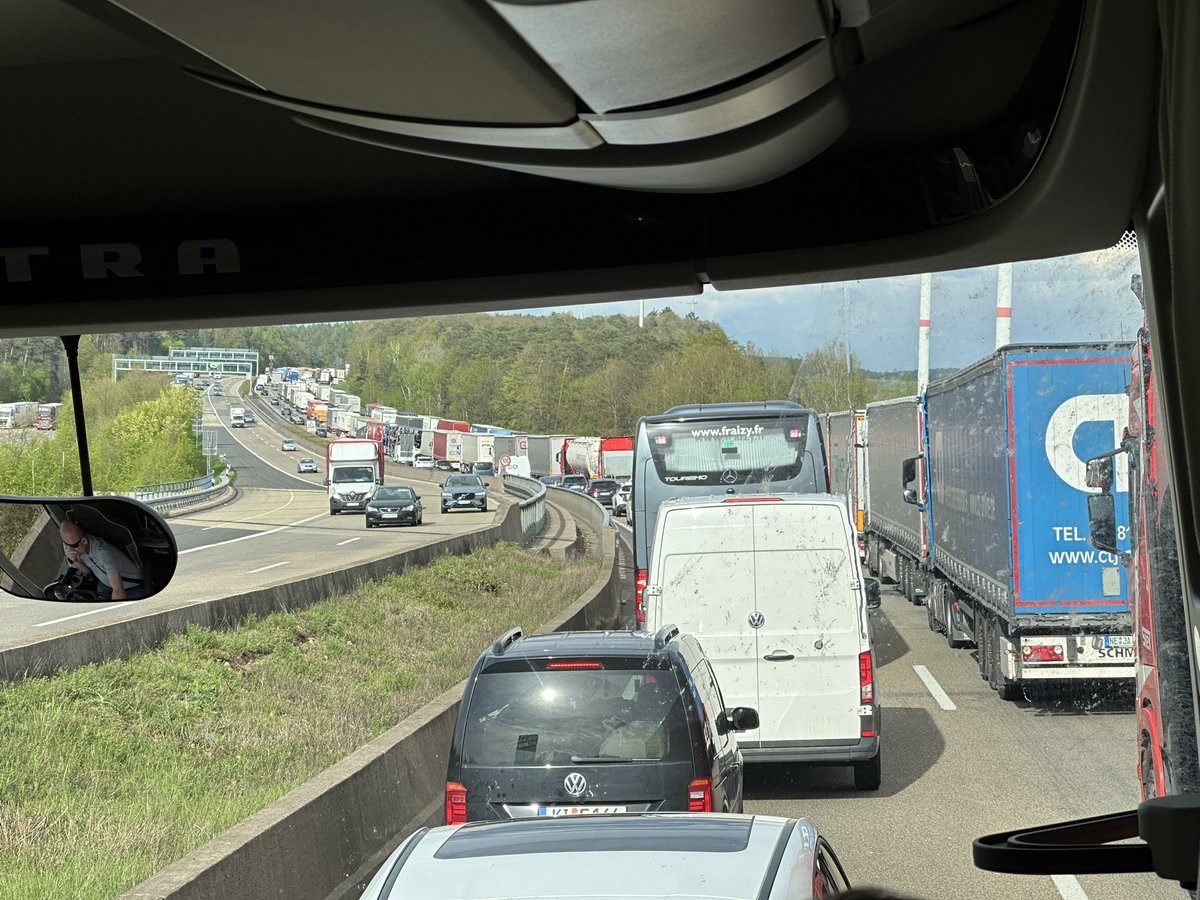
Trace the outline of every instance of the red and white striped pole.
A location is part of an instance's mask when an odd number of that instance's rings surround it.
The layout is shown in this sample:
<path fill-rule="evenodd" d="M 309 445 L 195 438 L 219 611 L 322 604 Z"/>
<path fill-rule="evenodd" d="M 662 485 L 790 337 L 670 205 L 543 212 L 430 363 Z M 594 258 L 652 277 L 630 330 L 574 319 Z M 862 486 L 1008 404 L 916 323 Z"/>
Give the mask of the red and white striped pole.
<path fill-rule="evenodd" d="M 1011 343 L 1013 267 L 1010 263 L 998 265 L 997 299 L 995 317 L 995 346 L 997 350 Z"/>
<path fill-rule="evenodd" d="M 922 394 L 925 390 L 929 381 L 930 322 L 931 312 L 932 276 L 929 272 L 922 275 L 919 314 L 917 385 L 918 394 Z"/>

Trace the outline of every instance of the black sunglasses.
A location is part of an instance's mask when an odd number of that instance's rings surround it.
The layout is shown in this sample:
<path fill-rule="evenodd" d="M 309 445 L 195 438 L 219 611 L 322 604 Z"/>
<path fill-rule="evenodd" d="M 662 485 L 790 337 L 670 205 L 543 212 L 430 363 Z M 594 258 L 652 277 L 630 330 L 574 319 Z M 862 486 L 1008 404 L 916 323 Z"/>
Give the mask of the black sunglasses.
<path fill-rule="evenodd" d="M 61 543 L 65 546 L 72 549 L 78 547 L 81 542 L 83 541 L 85 536 L 81 536 L 76 542 L 72 543 L 64 541 Z"/>

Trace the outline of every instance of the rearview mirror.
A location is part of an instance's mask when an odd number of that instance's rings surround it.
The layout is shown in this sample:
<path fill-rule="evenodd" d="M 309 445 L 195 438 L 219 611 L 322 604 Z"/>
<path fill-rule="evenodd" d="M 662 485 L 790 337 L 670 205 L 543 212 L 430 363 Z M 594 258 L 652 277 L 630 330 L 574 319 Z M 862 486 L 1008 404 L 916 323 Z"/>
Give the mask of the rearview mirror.
<path fill-rule="evenodd" d="M 105 602 L 153 597 L 168 585 L 175 572 L 178 556 L 176 541 L 164 519 L 148 505 L 126 498 L 32 498 L 1 496 L 0 501 L 0 589 L 23 598 L 71 602 Z"/>
<path fill-rule="evenodd" d="M 1107 492 L 1113 486 L 1114 476 L 1113 456 L 1106 454 L 1106 455 L 1089 459 L 1086 465 L 1085 482 L 1087 487 L 1098 489 L 1103 493 Z"/>
<path fill-rule="evenodd" d="M 919 502 L 917 493 L 915 489 L 905 489 L 902 494 L 904 502 L 913 505 L 918 505 Z"/>
<path fill-rule="evenodd" d="M 1090 535 L 1090 543 L 1099 550 L 1116 554 L 1124 558 L 1127 553 L 1117 548 L 1117 531 L 1114 494 L 1109 493 L 1089 494 L 1087 498 Z"/>
<path fill-rule="evenodd" d="M 733 731 L 744 731 L 757 729 L 760 724 L 759 715 L 755 709 L 747 707 L 736 707 L 728 712 L 727 720 Z"/>
<path fill-rule="evenodd" d="M 903 460 L 902 465 L 902 487 L 906 487 L 917 479 L 917 471 L 916 466 L 918 457 L 913 457 Z"/>
<path fill-rule="evenodd" d="M 874 578 L 865 578 L 866 604 L 868 610 L 880 609 L 881 605 L 881 595 L 880 582 Z"/>

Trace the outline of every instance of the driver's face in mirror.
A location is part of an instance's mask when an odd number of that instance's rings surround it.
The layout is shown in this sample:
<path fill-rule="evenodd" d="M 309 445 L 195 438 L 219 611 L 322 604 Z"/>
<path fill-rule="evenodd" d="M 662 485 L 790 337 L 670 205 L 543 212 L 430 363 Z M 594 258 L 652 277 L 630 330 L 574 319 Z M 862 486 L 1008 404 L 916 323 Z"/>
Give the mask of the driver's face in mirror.
<path fill-rule="evenodd" d="M 28 598 L 73 602 L 104 602 L 142 599 L 160 592 L 174 574 L 177 558 L 174 540 L 164 521 L 147 506 L 120 498 L 44 499 L 34 502 L 12 498 L 0 501 L 0 589 Z"/>

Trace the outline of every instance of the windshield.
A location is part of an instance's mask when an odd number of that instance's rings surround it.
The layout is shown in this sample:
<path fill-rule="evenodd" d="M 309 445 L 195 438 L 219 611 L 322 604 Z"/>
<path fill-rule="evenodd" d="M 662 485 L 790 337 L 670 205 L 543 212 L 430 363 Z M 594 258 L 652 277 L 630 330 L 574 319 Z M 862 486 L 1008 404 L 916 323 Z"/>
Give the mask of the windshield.
<path fill-rule="evenodd" d="M 410 501 L 414 499 L 414 495 L 410 488 L 402 487 L 385 487 L 378 488 L 374 496 L 375 501 Z"/>
<path fill-rule="evenodd" d="M 1151 340 L 1132 281 L 1140 260 L 1129 244 L 1079 256 L 912 276 L 645 300 L 558 310 L 82 336 L 80 350 L 94 490 L 162 503 L 182 552 L 175 581 L 147 604 L 51 602 L 0 605 L 0 653 L 169 609 L 262 595 L 260 631 L 179 632 L 163 648 L 166 670 L 128 695 L 106 665 L 6 685 L 0 708 L 12 710 L 0 779 L 0 880 L 14 896 L 120 896 L 362 748 L 393 741 L 425 704 L 467 679 L 480 653 L 510 628 L 633 629 L 690 623 L 712 668 L 705 706 L 755 709 L 760 728 L 708 737 L 741 757 L 736 809 L 809 820 L 829 839 L 854 884 L 884 884 L 915 897 L 1057 897 L 1049 876 L 992 876 L 972 868 L 969 842 L 989 832 L 1134 808 L 1142 796 L 1200 789 L 1174 526 L 1157 434 Z M 523 768 L 605 758 L 671 760 L 691 745 L 674 675 L 642 669 L 548 672 L 525 669 L 484 673 L 466 707 L 468 765 Z M 74 405 L 62 347 L 47 338 L 0 341 L 0 481 L 0 494 L 80 496 Z M 331 432 L 380 443 L 382 461 L 331 464 L 329 489 L 281 446 L 325 450 L 283 415 L 325 402 Z M 628 492 L 628 502 L 539 489 L 515 476 L 499 513 L 477 475 L 449 474 L 444 506 L 428 501 L 445 476 L 398 464 L 397 453 L 430 466 L 486 458 L 546 483 Z M 445 744 L 410 756 L 414 810 L 442 807 L 453 710 L 441 703 Z M 1068 894 L 1102 900 L 1176 896 L 1147 875 L 1081 876 Z M 228 358 L 226 398 L 173 385 L 201 350 Z M 1089 485 L 1088 460 L 1111 452 L 1111 547 L 1093 545 L 1090 511 L 1104 507 L 1104 492 Z M 781 494 L 839 504 L 836 527 L 765 510 Z M 35 522 L 19 511 L 0 511 L 0 553 L 16 555 Z M 315 673 L 340 692 L 319 712 L 294 679 Z M 362 513 L 374 479 L 376 502 L 426 500 L 385 522 Z M 318 610 L 307 593 L 353 574 L 355 589 Z M 51 583 L 66 558 L 53 531 L 54 553 L 29 559 Z M 229 428 L 233 406 L 265 413 L 254 428 Z M 151 749 L 150 766 L 135 773 L 124 755 L 135 742 Z M 303 597 L 292 621 L 275 622 L 276 605 Z M 764 413 L 763 401 L 791 402 L 805 412 Z M 249 388 L 263 372 L 278 408 Z M 866 579 L 879 581 L 880 607 L 868 612 Z M 94 891 L 84 874 L 98 867 L 113 873 Z M 717 517 L 679 508 L 716 499 Z M 447 554 L 500 541 L 494 555 Z M 403 410 L 418 422 L 388 432 Z M 664 503 L 682 525 L 655 520 Z M 268 701 L 246 699 L 256 685 L 271 691 Z M 179 793 L 200 766 L 204 784 Z M 750 414 L 710 405 L 758 404 Z M 606 613 L 580 602 L 601 595 Z"/>
<path fill-rule="evenodd" d="M 355 466 L 338 466 L 333 469 L 332 479 L 335 484 L 371 482 L 374 480 L 374 469 L 369 466 Z"/>

